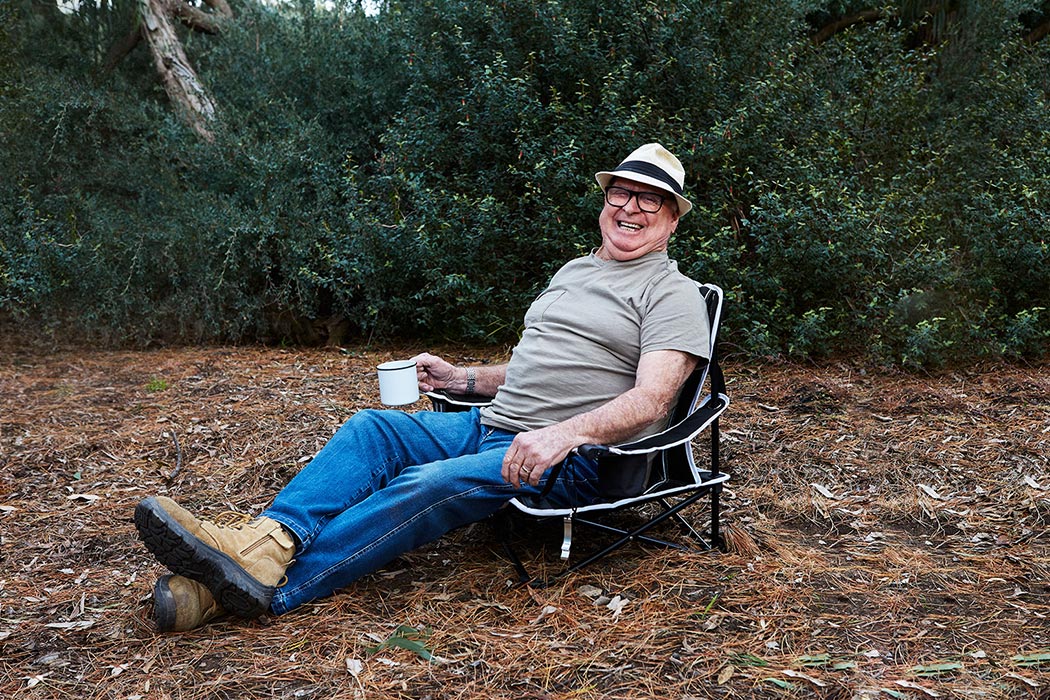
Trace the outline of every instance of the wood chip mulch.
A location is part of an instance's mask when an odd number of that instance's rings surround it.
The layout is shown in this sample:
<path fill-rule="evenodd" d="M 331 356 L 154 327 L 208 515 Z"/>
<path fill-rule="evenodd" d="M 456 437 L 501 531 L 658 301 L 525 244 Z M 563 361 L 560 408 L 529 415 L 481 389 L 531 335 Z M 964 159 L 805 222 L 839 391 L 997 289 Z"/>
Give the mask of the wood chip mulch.
<path fill-rule="evenodd" d="M 150 622 L 152 584 L 163 571 L 136 539 L 130 516 L 145 495 L 167 494 L 204 516 L 230 509 L 257 513 L 348 416 L 378 404 L 374 366 L 425 348 L 187 348 L 134 352 L 23 348 L 7 340 L 0 361 L 0 693 L 3 698 L 781 698 L 1048 698 L 1050 690 L 1050 365 L 984 365 L 929 374 L 907 374 L 842 362 L 815 366 L 725 363 L 733 404 L 722 420 L 723 457 L 732 477 L 724 497 L 729 553 L 689 553 L 633 546 L 544 590 L 517 588 L 495 530 L 484 522 L 458 531 L 396 561 L 338 594 L 284 616 L 250 622 L 226 619 L 189 633 L 158 635 Z M 530 566 L 556 572 L 559 534 L 541 527 L 518 542 Z M 444 356 L 457 363 L 501 360 L 501 351 L 446 347 Z"/>

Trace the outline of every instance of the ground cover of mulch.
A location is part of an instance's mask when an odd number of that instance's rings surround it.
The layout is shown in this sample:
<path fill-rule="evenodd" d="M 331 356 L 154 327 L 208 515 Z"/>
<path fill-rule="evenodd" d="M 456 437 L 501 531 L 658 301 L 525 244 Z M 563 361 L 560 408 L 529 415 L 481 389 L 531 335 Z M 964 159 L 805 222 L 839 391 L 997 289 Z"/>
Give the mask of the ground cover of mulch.
<path fill-rule="evenodd" d="M 258 512 L 347 417 L 378 402 L 373 366 L 425 348 L 362 349 L 199 348 L 117 352 L 9 347 L 0 356 L 0 695 L 7 698 L 1045 698 L 1050 696 L 1050 365 L 985 366 L 911 375 L 838 362 L 817 366 L 725 362 L 732 404 L 722 421 L 723 456 L 732 476 L 723 500 L 731 547 L 727 554 L 685 553 L 634 546 L 547 589 L 517 588 L 494 529 L 485 523 L 463 529 L 396 561 L 333 597 L 278 618 L 249 622 L 228 619 L 189 633 L 157 635 L 150 619 L 152 582 L 163 572 L 134 536 L 132 509 L 142 497 L 163 493 L 208 516 L 229 509 Z M 530 566 L 556 571 L 559 536 L 542 527 L 519 541 Z M 500 351 L 450 349 L 444 354 L 454 362 L 499 361 Z"/>

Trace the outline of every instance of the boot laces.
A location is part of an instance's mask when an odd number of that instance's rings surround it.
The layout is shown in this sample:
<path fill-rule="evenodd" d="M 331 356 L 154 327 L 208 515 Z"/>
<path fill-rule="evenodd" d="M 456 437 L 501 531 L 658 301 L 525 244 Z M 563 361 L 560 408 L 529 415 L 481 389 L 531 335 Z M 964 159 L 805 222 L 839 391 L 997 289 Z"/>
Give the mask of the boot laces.
<path fill-rule="evenodd" d="M 252 518 L 245 514 L 234 511 L 226 511 L 215 517 L 214 524 L 223 527 L 234 529 L 241 529 L 245 525 L 251 522 Z"/>

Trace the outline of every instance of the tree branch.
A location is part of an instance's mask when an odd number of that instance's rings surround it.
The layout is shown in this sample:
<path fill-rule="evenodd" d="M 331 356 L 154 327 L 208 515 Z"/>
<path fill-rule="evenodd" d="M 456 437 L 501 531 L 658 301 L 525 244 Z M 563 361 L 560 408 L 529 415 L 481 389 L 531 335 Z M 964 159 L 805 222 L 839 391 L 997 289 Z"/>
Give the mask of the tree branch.
<path fill-rule="evenodd" d="M 860 23 L 876 21 L 882 17 L 882 12 L 879 10 L 864 10 L 853 14 L 840 18 L 828 24 L 823 27 L 813 35 L 812 40 L 815 45 L 820 45 L 836 34 L 850 27 Z"/>
<path fill-rule="evenodd" d="M 1034 44 L 1046 37 L 1050 32 L 1050 18 L 1048 20 L 1039 25 L 1026 35 L 1024 40 L 1028 44 Z"/>
<path fill-rule="evenodd" d="M 142 37 L 140 28 L 137 24 L 124 38 L 113 44 L 107 53 L 107 56 L 103 66 L 103 72 L 107 73 L 114 69 L 138 44 Z"/>
<path fill-rule="evenodd" d="M 232 13 L 223 0 L 212 0 L 216 3 L 220 3 L 225 6 L 225 13 L 222 9 L 215 13 L 206 12 L 185 2 L 179 1 L 172 3 L 172 12 L 177 17 L 187 26 L 195 30 L 210 34 L 215 34 L 219 33 L 225 20 L 232 18 Z"/>

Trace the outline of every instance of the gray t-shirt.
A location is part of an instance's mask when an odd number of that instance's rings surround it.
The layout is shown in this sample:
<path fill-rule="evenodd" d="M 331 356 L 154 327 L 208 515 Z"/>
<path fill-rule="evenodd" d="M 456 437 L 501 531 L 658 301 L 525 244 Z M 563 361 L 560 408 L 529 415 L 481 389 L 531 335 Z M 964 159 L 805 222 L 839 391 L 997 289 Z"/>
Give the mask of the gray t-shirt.
<path fill-rule="evenodd" d="M 643 353 L 660 350 L 677 350 L 708 359 L 710 342 L 706 306 L 695 284 L 680 272 L 664 251 L 626 262 L 604 261 L 593 254 L 571 261 L 555 274 L 546 290 L 535 299 L 525 316 L 525 329 L 507 367 L 505 382 L 499 389 L 492 405 L 482 410 L 482 424 L 517 432 L 541 428 L 597 408 L 634 387 L 639 359 Z M 657 423 L 641 434 L 651 434 L 663 426 Z"/>

